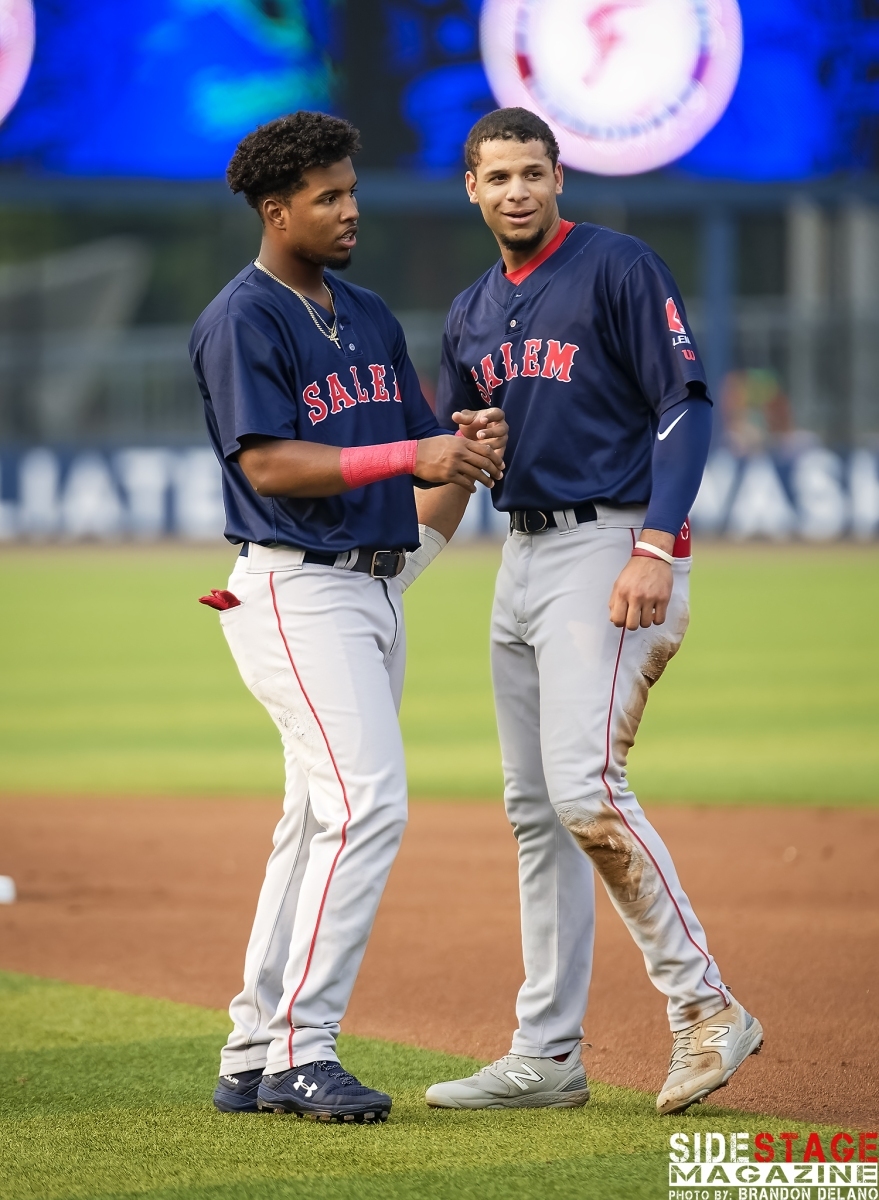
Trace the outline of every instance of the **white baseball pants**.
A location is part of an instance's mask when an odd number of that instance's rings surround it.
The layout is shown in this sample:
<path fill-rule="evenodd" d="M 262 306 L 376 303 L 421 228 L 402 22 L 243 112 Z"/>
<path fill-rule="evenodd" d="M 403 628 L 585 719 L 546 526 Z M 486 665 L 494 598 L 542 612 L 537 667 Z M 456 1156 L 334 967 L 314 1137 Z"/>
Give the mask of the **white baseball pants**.
<path fill-rule="evenodd" d="M 407 818 L 407 791 L 402 741 L 397 718 L 405 666 L 405 640 L 400 585 L 332 567 L 302 565 L 302 551 L 251 546 L 249 557 L 239 558 L 228 587 L 243 603 L 220 614 L 224 632 L 244 681 L 278 726 L 284 748 L 287 782 L 283 814 L 276 831 L 245 960 L 244 987 L 229 1007 L 234 1028 L 222 1053 L 221 1074 L 263 1067 L 270 1074 L 315 1061 L 336 1059 L 335 1041 L 352 990 L 387 877 L 398 849 Z"/>
<path fill-rule="evenodd" d="M 518 841 L 523 950 L 526 978 L 518 997 L 513 1053 L 542 1058 L 568 1052 L 580 1041 L 591 973 L 594 923 L 593 867 L 644 956 L 650 980 L 667 998 L 671 1030 L 680 1030 L 724 1008 L 728 995 L 665 845 L 648 821 L 627 783 L 626 765 L 650 688 L 681 644 L 688 622 L 689 559 L 675 560 L 673 594 L 665 624 L 631 632 L 618 630 L 609 621 L 608 602 L 614 582 L 629 559 L 645 510 L 613 510 L 598 506 L 599 520 L 531 535 L 512 533 L 506 542 L 496 587 L 491 636 L 492 669 L 504 773 L 506 809 Z"/>

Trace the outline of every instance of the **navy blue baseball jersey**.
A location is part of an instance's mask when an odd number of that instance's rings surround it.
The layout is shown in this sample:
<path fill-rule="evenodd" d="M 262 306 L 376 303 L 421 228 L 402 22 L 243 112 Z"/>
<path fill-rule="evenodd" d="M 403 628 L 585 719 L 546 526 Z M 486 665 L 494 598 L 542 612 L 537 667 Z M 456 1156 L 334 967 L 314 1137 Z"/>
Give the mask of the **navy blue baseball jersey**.
<path fill-rule="evenodd" d="M 436 414 L 447 426 L 455 409 L 502 406 L 510 429 L 505 476 L 492 490 L 493 503 L 503 512 L 519 508 L 561 509 L 592 500 L 620 506 L 647 503 L 651 497 L 653 453 L 659 418 L 693 391 L 707 397 L 707 385 L 677 288 L 663 261 L 640 240 L 588 223 L 576 225 L 557 249 L 516 285 L 506 277 L 500 261 L 454 301 L 446 324 Z"/>
<path fill-rule="evenodd" d="M 190 341 L 190 354 L 204 402 L 209 436 L 222 468 L 227 540 L 289 545 L 320 552 L 342 552 L 359 546 L 415 549 L 419 543 L 412 477 L 400 476 L 327 498 L 261 497 L 254 491 L 236 459 L 243 438 L 250 435 L 311 441 L 345 448 L 444 434 L 423 396 L 399 324 L 379 296 L 334 277 L 329 281 L 334 295 L 341 350 L 322 334 L 296 295 L 250 263 L 211 302 L 196 322 Z"/>

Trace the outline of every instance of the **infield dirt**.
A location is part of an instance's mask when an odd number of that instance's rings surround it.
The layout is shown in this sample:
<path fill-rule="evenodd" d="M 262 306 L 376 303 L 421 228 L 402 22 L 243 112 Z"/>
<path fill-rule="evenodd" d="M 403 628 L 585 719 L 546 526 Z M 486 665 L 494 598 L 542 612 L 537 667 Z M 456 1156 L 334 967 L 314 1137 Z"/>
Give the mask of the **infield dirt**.
<path fill-rule="evenodd" d="M 764 1023 L 767 1045 L 717 1098 L 724 1106 L 852 1127 L 876 1128 L 879 1088 L 879 955 L 879 811 L 781 808 L 661 808 L 650 809 L 651 818 L 667 841 L 730 988 Z M 29 799 L 0 801 L 0 871 L 16 878 L 19 902 L 0 909 L 0 968 L 222 1008 L 239 987 L 244 948 L 279 806 L 265 801 Z M 415 803 L 401 854 L 395 865 L 344 1027 L 349 1032 L 490 1059 L 508 1050 L 521 974 L 514 841 L 499 804 Z M 662 1084 L 670 1045 L 662 997 L 649 985 L 638 953 L 599 885 L 596 959 L 583 1054 L 588 1073 L 603 1081 L 654 1091 Z"/>

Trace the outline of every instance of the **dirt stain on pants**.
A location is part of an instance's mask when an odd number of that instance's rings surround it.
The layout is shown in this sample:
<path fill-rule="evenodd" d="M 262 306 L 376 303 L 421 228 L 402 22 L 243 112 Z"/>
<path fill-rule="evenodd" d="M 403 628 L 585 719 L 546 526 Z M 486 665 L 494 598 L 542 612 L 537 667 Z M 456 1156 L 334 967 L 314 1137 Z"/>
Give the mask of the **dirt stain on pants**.
<path fill-rule="evenodd" d="M 680 640 L 660 639 L 651 644 L 644 659 L 636 673 L 630 695 L 614 714 L 613 745 L 614 760 L 621 768 L 625 766 L 629 752 L 632 747 L 644 713 L 650 689 L 661 677 L 668 663 L 680 647 Z"/>
<path fill-rule="evenodd" d="M 563 822 L 592 861 L 609 892 L 621 903 L 628 904 L 639 899 L 646 863 L 642 850 L 618 813 L 607 808 L 592 818 L 574 818 L 569 815 L 562 816 Z"/>
<path fill-rule="evenodd" d="M 642 893 L 649 864 L 640 845 L 618 812 L 605 803 L 599 812 L 591 817 L 575 816 L 572 812 L 560 813 L 562 821 L 592 861 L 610 894 L 619 904 L 630 905 L 645 898 Z M 668 663 L 680 647 L 681 638 L 660 638 L 651 643 L 635 677 L 630 697 L 614 713 L 613 748 L 616 763 L 624 768 L 644 712 L 650 688 L 662 675 Z M 654 891 L 650 886 L 648 896 Z"/>

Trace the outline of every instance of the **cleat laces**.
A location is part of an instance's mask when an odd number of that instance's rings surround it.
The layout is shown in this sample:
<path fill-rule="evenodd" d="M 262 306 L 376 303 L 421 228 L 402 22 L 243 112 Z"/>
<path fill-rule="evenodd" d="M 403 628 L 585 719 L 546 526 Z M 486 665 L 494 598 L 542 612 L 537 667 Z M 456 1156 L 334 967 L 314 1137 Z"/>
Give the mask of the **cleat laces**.
<path fill-rule="evenodd" d="M 504 1066 L 513 1062 L 513 1055 L 508 1055 L 494 1062 L 487 1064 L 476 1073 L 476 1077 L 486 1075 L 490 1075 L 495 1076 L 498 1072 L 502 1072 Z"/>
<path fill-rule="evenodd" d="M 699 1025 L 675 1032 L 669 1068 L 669 1075 L 676 1070 L 688 1067 L 690 1055 L 696 1052 L 698 1040 Z"/>
<path fill-rule="evenodd" d="M 361 1087 L 363 1086 L 358 1079 L 348 1072 L 336 1061 L 327 1060 L 314 1062 L 313 1067 L 320 1069 L 331 1078 L 345 1086 L 352 1086 Z"/>

